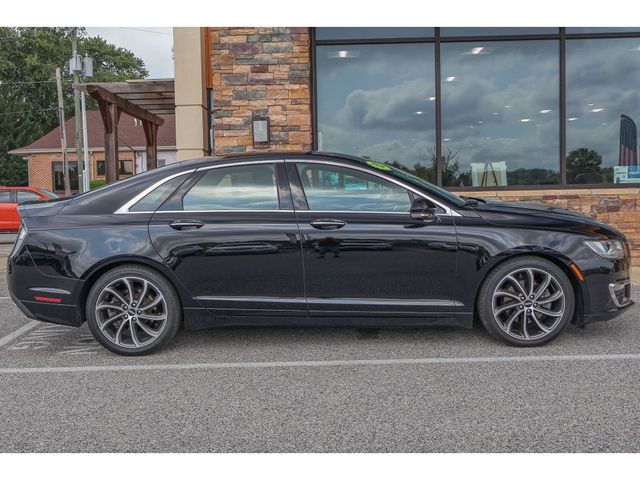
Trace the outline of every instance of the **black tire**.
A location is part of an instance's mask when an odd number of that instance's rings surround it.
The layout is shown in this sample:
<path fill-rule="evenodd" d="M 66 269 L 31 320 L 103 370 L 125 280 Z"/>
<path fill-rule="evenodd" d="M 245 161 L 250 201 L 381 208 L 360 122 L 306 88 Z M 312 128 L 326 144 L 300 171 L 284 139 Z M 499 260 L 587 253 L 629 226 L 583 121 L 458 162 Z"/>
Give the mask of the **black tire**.
<path fill-rule="evenodd" d="M 493 269 L 484 280 L 480 288 L 476 304 L 478 315 L 485 329 L 493 336 L 511 345 L 521 347 L 530 347 L 544 345 L 558 336 L 571 321 L 575 307 L 575 294 L 570 280 L 560 268 L 551 262 L 535 256 L 521 256 L 503 262 Z M 541 292 L 538 301 L 531 298 L 532 290 L 534 298 L 543 287 L 547 279 L 546 274 L 552 277 L 546 290 Z M 551 299 L 559 296 L 557 300 L 545 304 L 546 299 Z M 527 281 L 534 286 L 533 290 L 527 288 Z M 540 312 L 548 312 L 551 316 Z M 515 282 L 520 283 L 520 289 Z"/>
<path fill-rule="evenodd" d="M 166 344 L 175 336 L 181 324 L 183 312 L 179 297 L 170 282 L 162 275 L 150 268 L 133 264 L 116 267 L 104 273 L 94 284 L 89 292 L 85 306 L 87 322 L 94 336 L 104 347 L 117 354 L 128 356 L 136 356 L 148 354 Z M 159 299 L 158 303 L 147 310 L 137 310 L 138 317 L 130 314 L 132 304 L 146 293 L 142 301 L 147 306 Z M 133 303 L 129 299 L 127 285 L 131 285 L 133 292 Z M 121 335 L 117 334 L 118 326 L 125 322 L 130 322 L 123 326 Z M 119 297 L 127 302 L 127 308 L 117 300 Z M 108 292 L 113 290 L 123 296 L 117 297 Z M 110 319 L 120 315 L 128 315 L 115 321 Z M 147 320 L 147 318 L 164 318 L 164 320 Z M 127 329 L 131 345 L 127 345 Z M 113 302 L 114 307 L 103 307 Z M 99 301 L 102 308 L 97 310 Z M 120 338 L 122 345 L 116 343 Z M 142 330 L 141 323 L 147 328 Z M 148 290 L 143 290 L 145 284 Z M 131 333 L 131 327 L 136 330 Z M 109 286 L 109 291 L 104 290 Z M 105 313 L 110 317 L 105 318 Z M 148 332 L 155 334 L 150 336 Z"/>

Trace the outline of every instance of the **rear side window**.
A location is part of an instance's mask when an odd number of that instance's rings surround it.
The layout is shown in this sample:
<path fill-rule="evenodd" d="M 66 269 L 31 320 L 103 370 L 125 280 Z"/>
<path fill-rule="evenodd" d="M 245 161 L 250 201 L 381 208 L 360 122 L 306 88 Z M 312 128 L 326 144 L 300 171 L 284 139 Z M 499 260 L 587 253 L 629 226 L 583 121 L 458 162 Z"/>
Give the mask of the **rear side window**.
<path fill-rule="evenodd" d="M 129 208 L 129 211 L 134 212 L 149 212 L 156 211 L 160 206 L 182 183 L 190 175 L 184 174 L 186 175 L 181 175 L 165 182 L 149 193 L 141 199 L 135 204 Z"/>
<path fill-rule="evenodd" d="M 273 164 L 257 164 L 209 169 L 183 197 L 183 210 L 279 210 L 278 193 L 276 183 L 276 172 Z"/>
<path fill-rule="evenodd" d="M 11 203 L 11 191 L 9 190 L 0 190 L 0 203 Z"/>
<path fill-rule="evenodd" d="M 21 203 L 29 201 L 39 200 L 41 197 L 37 194 L 35 192 L 18 190 L 20 191 L 17 191 L 17 203 Z"/>

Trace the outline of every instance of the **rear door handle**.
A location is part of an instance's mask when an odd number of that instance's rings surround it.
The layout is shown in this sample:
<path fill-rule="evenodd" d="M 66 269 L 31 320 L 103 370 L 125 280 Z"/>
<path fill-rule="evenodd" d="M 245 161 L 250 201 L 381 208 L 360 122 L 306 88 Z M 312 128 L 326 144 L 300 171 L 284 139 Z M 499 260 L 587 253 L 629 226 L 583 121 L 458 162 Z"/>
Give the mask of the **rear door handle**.
<path fill-rule="evenodd" d="M 314 228 L 321 230 L 336 230 L 342 228 L 347 224 L 344 221 L 335 219 L 318 219 L 311 222 L 310 221 L 310 225 Z"/>
<path fill-rule="evenodd" d="M 195 220 L 178 220 L 170 223 L 169 226 L 174 229 L 182 231 L 187 230 L 192 230 L 200 228 L 204 226 L 204 222 Z"/>

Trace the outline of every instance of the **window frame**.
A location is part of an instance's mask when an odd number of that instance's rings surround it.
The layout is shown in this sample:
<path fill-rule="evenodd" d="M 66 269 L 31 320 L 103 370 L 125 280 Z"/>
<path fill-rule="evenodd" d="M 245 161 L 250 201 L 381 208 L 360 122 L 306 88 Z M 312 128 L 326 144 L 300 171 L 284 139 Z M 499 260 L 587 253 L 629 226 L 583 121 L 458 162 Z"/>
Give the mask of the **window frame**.
<path fill-rule="evenodd" d="M 288 166 L 287 171 L 291 188 L 291 192 L 296 210 L 300 211 L 318 213 L 331 213 L 365 215 L 368 214 L 377 214 L 402 215 L 409 216 L 410 212 L 367 211 L 349 210 L 314 210 L 310 209 L 297 167 L 297 164 L 317 164 L 334 166 L 363 172 L 399 186 L 407 191 L 411 200 L 415 197 L 423 198 L 435 205 L 443 211 L 436 212 L 436 215 L 443 216 L 461 216 L 453 208 L 439 201 L 432 198 L 423 192 L 389 175 L 352 164 L 322 159 L 315 159 L 311 158 L 305 159 L 302 158 L 298 159 L 285 160 Z"/>
<path fill-rule="evenodd" d="M 229 163 L 222 161 L 218 164 L 178 172 L 156 182 L 128 201 L 113 213 L 117 214 L 136 214 L 171 213 L 175 214 L 184 213 L 255 213 L 293 212 L 287 174 L 284 169 L 284 159 L 263 159 Z M 182 210 L 171 209 L 163 210 L 163 205 L 170 203 L 178 198 L 182 199 L 205 173 L 212 169 L 251 165 L 255 164 L 268 164 L 273 165 L 276 176 L 276 189 L 279 209 L 268 209 L 261 210 L 251 209 L 194 210 Z M 183 175 L 189 175 L 164 201 L 155 211 L 129 211 L 132 207 L 154 190 L 170 180 Z"/>
<path fill-rule="evenodd" d="M 310 31 L 311 45 L 310 51 L 311 109 L 312 149 L 318 150 L 317 66 L 316 61 L 317 54 L 316 47 L 326 45 L 352 45 L 430 43 L 435 44 L 435 74 L 436 98 L 435 102 L 436 152 L 436 184 L 451 191 L 504 191 L 535 190 L 574 189 L 597 188 L 602 189 L 630 188 L 639 187 L 640 182 L 619 184 L 576 184 L 568 183 L 567 175 L 566 146 L 567 121 L 566 114 L 566 40 L 581 39 L 640 38 L 640 31 L 628 32 L 567 33 L 565 27 L 558 27 L 557 33 L 511 35 L 441 36 L 441 27 L 434 27 L 434 35 L 430 37 L 391 38 L 373 39 L 316 39 L 316 27 L 312 27 Z M 481 187 L 453 187 L 443 185 L 442 178 L 442 113 L 441 68 L 441 43 L 512 41 L 531 41 L 533 40 L 554 40 L 558 42 L 559 82 L 559 106 L 558 110 L 559 124 L 559 162 L 560 182 L 555 184 L 491 186 Z"/>
<path fill-rule="evenodd" d="M 51 161 L 51 176 L 52 182 L 51 187 L 52 185 L 51 191 L 56 194 L 64 194 L 64 188 L 60 190 L 55 190 L 55 167 L 59 166 L 64 175 L 64 161 Z M 77 173 L 77 162 L 69 162 L 68 165 L 69 169 L 74 168 L 76 169 L 76 175 Z M 78 180 L 78 188 L 74 189 L 70 188 L 71 193 L 79 193 L 79 178 Z"/>

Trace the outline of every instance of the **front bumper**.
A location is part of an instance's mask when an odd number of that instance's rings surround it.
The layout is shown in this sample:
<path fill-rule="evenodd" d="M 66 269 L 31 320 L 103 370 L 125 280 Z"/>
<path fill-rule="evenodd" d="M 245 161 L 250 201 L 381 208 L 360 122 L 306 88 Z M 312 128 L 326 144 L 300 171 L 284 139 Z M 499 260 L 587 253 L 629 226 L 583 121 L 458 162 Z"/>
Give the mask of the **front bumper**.
<path fill-rule="evenodd" d="M 584 280 L 577 282 L 581 293 L 576 300 L 581 301 L 577 307 L 576 323 L 581 324 L 609 320 L 618 316 L 635 304 L 631 299 L 630 260 L 629 255 L 626 259 L 614 260 L 607 260 L 585 250 L 585 254 L 575 262 L 584 276 Z"/>

